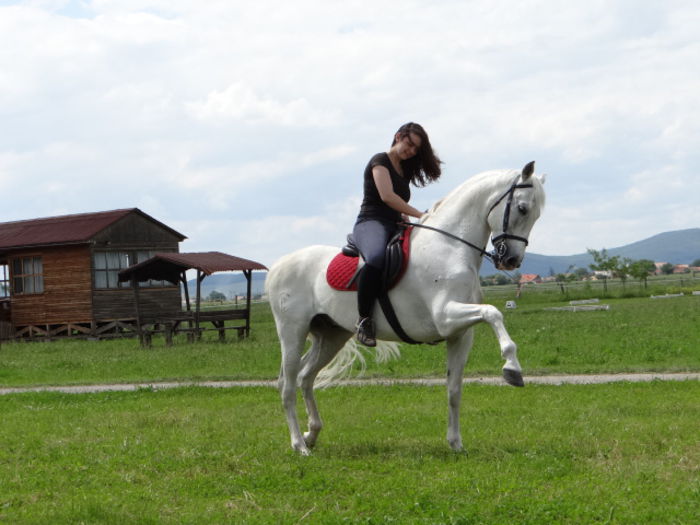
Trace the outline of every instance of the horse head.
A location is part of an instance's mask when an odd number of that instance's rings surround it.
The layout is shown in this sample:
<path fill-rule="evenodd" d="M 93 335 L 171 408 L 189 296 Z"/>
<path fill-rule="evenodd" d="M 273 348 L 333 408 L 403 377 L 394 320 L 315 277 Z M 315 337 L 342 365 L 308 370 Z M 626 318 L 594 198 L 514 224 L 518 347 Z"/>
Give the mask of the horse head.
<path fill-rule="evenodd" d="M 503 193 L 499 195 L 490 207 L 488 215 L 488 222 L 492 233 L 492 243 L 495 251 L 491 254 L 495 268 L 502 270 L 512 270 L 520 267 L 528 244 L 528 237 L 532 227 L 538 218 L 544 203 L 544 193 L 542 187 L 545 178 L 534 177 L 534 160 L 525 165 L 522 171 L 511 183 L 508 189 Z"/>

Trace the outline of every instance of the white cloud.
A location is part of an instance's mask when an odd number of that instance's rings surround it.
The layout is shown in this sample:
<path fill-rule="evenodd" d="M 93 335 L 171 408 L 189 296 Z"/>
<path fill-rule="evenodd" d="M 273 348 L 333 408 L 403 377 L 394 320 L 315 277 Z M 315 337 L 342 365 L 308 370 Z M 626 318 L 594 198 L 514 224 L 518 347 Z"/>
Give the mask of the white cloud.
<path fill-rule="evenodd" d="M 251 88 L 240 82 L 236 82 L 224 90 L 210 93 L 205 101 L 199 102 L 187 103 L 186 108 L 196 118 L 204 120 L 211 119 L 234 119 L 257 124 L 264 123 L 287 126 L 324 126 L 334 123 L 334 115 L 330 112 L 316 111 L 305 98 L 297 98 L 286 102 L 260 96 Z"/>
<path fill-rule="evenodd" d="M 699 182 L 700 98 L 700 49 L 696 37 L 700 8 L 693 2 L 649 3 L 596 0 L 584 3 L 554 3 L 544 0 L 423 3 L 408 1 L 334 3 L 308 0 L 292 3 L 171 0 L 32 0 L 0 8 L 0 112 L 0 191 L 14 195 L 0 210 L 0 220 L 139 205 L 159 219 L 182 224 L 191 244 L 202 243 L 213 249 L 234 230 L 233 254 L 244 246 L 271 258 L 280 249 L 318 242 L 341 243 L 359 207 L 362 168 L 370 155 L 387 147 L 394 129 L 409 119 L 424 123 L 445 164 L 442 182 L 414 193 L 414 204 L 426 207 L 474 172 L 497 168 L 517 168 L 533 158 L 547 174 L 548 207 L 533 233 L 532 252 L 562 254 L 627 243 L 666 230 L 698 226 L 698 208 L 692 198 Z M 339 214 L 328 203 L 354 203 Z M 278 244 L 261 234 L 272 228 Z"/>

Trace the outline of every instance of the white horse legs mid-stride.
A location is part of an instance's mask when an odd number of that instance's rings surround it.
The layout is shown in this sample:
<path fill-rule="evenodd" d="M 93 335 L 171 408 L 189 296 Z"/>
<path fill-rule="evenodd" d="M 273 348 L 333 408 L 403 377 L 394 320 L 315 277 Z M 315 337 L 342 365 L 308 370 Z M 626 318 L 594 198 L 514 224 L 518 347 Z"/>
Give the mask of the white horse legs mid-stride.
<path fill-rule="evenodd" d="M 513 269 L 519 267 L 525 252 L 528 236 L 544 204 L 543 180 L 533 175 L 534 163 L 530 163 L 521 171 L 493 171 L 478 175 L 464 183 L 435 205 L 421 221 L 425 228 L 414 228 L 411 239 L 411 258 L 403 280 L 388 293 L 405 331 L 413 340 L 427 342 L 445 339 L 447 348 L 447 384 L 449 417 L 447 441 L 454 450 L 462 449 L 459 420 L 463 372 L 473 340 L 473 326 L 480 322 L 489 323 L 497 337 L 504 361 L 503 376 L 508 383 L 518 386 L 523 384 L 516 346 L 505 328 L 502 315 L 496 307 L 482 303 L 478 276 L 482 254 L 472 246 L 484 247 L 493 231 L 494 262 L 499 269 Z M 271 269 L 265 282 L 281 345 L 282 359 L 279 386 L 290 434 L 292 448 L 305 456 L 315 444 L 322 426 L 313 391 L 316 380 L 323 368 L 328 380 L 350 367 L 359 354 L 352 339 L 357 315 L 356 293 L 335 291 L 326 283 L 325 270 L 330 261 L 339 251 L 336 247 L 312 246 L 283 257 Z M 378 340 L 399 341 L 378 307 L 375 313 Z M 296 412 L 296 391 L 300 386 L 308 416 L 308 431 L 302 434 Z M 380 342 L 376 352 L 396 352 L 396 346 Z M 311 338 L 311 347 L 304 353 L 306 339 Z M 451 235 L 445 235 L 427 228 L 438 229 Z"/>

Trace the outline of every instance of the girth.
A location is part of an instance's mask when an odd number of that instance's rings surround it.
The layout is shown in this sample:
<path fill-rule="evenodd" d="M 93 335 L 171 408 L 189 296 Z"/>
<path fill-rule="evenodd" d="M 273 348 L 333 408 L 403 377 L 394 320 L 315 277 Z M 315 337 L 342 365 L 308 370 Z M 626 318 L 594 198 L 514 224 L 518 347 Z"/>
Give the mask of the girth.
<path fill-rule="evenodd" d="M 378 295 L 378 301 L 388 323 L 401 340 L 410 344 L 421 344 L 414 340 L 407 335 L 400 323 L 388 295 L 388 291 L 401 279 L 406 266 L 408 253 L 404 254 L 404 242 L 408 242 L 411 231 L 411 225 L 407 229 L 402 229 L 390 239 L 385 252 L 385 261 L 382 279 L 382 287 Z M 343 255 L 350 257 L 360 257 L 360 252 L 351 233 L 347 237 L 347 244 L 342 249 Z M 350 289 L 364 266 L 357 270 L 348 283 L 346 287 Z"/>

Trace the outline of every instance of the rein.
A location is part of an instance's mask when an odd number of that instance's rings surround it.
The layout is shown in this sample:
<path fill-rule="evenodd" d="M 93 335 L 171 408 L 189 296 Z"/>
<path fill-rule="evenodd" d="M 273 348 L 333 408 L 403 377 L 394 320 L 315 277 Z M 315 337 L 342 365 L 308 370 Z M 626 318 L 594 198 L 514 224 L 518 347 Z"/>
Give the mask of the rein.
<path fill-rule="evenodd" d="M 442 234 L 454 240 L 461 242 L 466 245 L 476 250 L 483 256 L 493 260 L 493 256 L 484 249 L 468 241 L 441 229 L 421 224 L 408 222 L 409 221 L 402 221 L 398 224 L 401 224 L 407 226 L 411 226 L 431 230 Z"/>
<path fill-rule="evenodd" d="M 479 252 L 481 256 L 489 259 L 495 264 L 495 259 L 503 256 L 507 249 L 505 242 L 506 239 L 510 239 L 524 242 L 526 246 L 530 243 L 527 238 L 508 233 L 511 207 L 515 190 L 523 188 L 533 188 L 533 183 L 527 183 L 517 184 L 520 174 L 513 182 L 507 191 L 503 193 L 489 209 L 487 216 L 492 212 L 495 207 L 499 204 L 507 197 L 506 206 L 503 217 L 503 232 L 499 235 L 491 239 L 494 249 L 493 253 L 488 253 L 485 249 L 455 235 L 441 229 L 417 223 L 402 221 L 398 224 L 431 230 L 442 234 L 452 239 L 460 242 L 474 249 Z"/>

